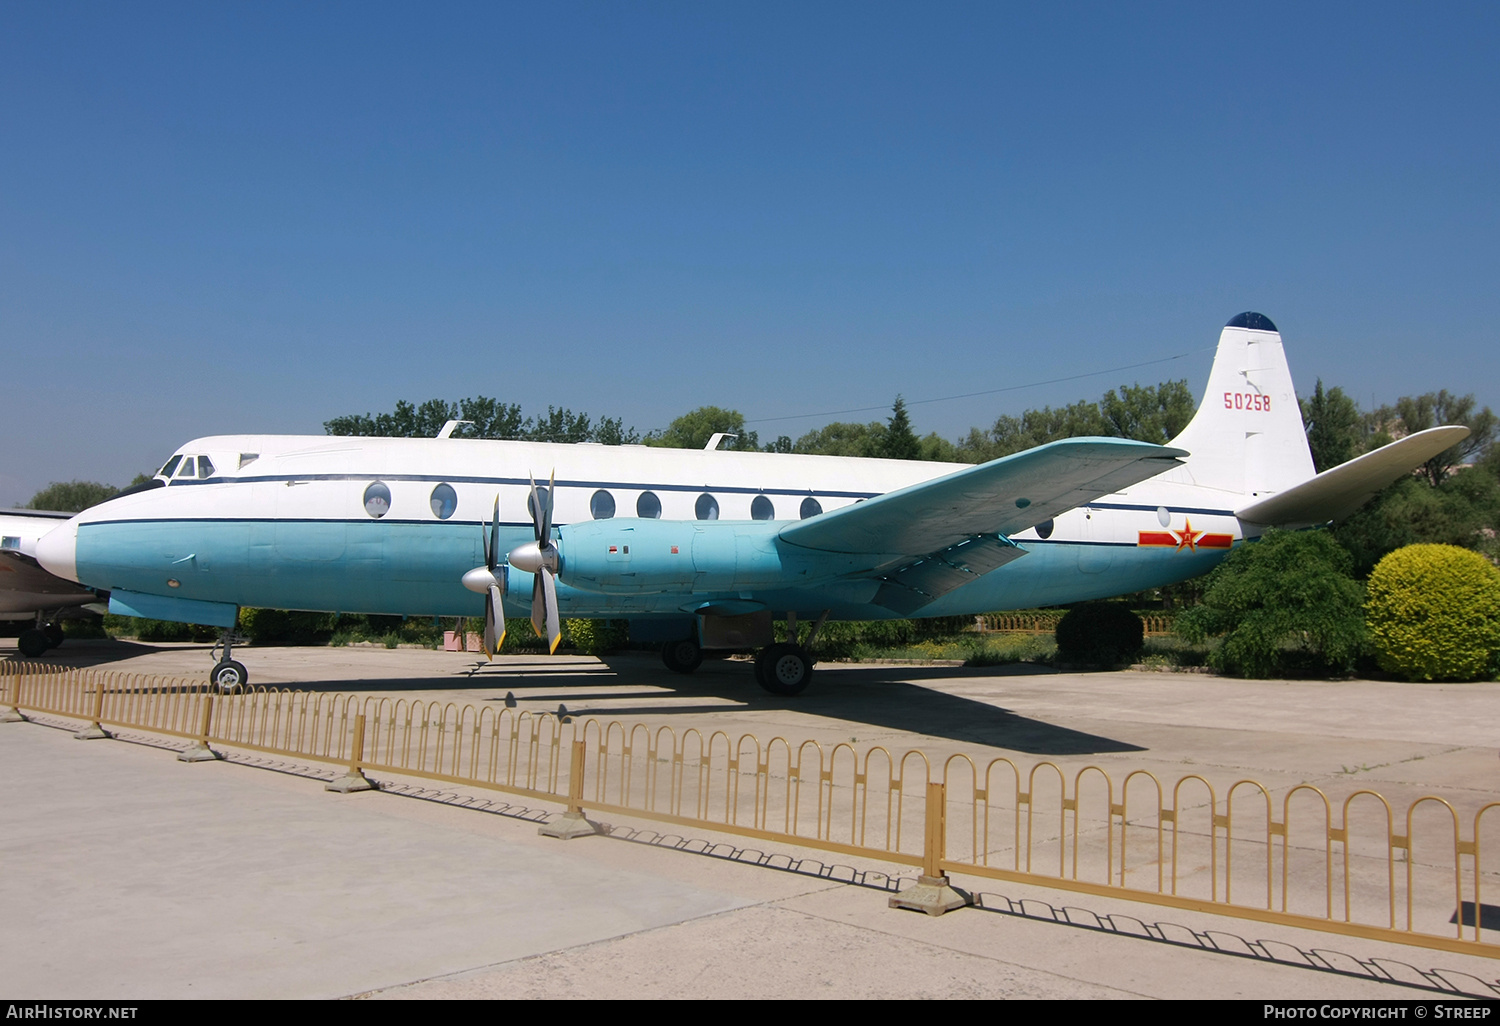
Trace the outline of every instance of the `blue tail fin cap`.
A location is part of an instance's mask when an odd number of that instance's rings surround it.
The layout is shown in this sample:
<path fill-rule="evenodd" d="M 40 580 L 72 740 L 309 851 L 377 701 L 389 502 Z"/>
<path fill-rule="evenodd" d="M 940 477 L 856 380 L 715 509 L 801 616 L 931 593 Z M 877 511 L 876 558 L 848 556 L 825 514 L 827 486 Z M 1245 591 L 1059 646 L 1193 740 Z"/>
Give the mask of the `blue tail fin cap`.
<path fill-rule="evenodd" d="M 1272 321 L 1263 314 L 1247 311 L 1236 316 L 1227 323 L 1226 327 L 1231 327 L 1272 332 L 1277 332 L 1278 330 Z"/>

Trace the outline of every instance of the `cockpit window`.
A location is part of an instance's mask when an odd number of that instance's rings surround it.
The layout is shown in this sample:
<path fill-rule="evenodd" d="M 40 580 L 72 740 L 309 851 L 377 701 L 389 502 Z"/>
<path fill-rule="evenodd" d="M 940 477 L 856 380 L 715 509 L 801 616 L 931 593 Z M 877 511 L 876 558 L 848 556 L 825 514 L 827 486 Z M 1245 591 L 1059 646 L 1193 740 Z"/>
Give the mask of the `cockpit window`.
<path fill-rule="evenodd" d="M 241 469 L 250 463 L 259 458 L 259 453 L 239 453 L 238 467 Z"/>
<path fill-rule="evenodd" d="M 198 479 L 206 479 L 213 475 L 215 468 L 207 456 L 200 456 L 198 459 Z"/>
<path fill-rule="evenodd" d="M 178 468 L 176 475 L 176 479 L 183 479 L 190 478 L 195 476 L 195 464 L 196 458 L 192 456 L 188 456 L 183 459 L 182 463 Z"/>
<path fill-rule="evenodd" d="M 162 468 L 159 473 L 160 476 L 170 478 L 179 463 L 182 459 L 182 455 L 174 455 Z"/>

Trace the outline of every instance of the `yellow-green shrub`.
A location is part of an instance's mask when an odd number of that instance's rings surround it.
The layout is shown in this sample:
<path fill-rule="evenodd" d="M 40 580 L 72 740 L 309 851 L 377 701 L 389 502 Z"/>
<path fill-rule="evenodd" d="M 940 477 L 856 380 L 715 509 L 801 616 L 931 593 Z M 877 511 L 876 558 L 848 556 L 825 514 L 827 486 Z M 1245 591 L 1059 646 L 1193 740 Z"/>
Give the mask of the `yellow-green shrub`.
<path fill-rule="evenodd" d="M 1381 559 L 1368 580 L 1366 618 L 1382 668 L 1410 680 L 1468 680 L 1493 678 L 1500 662 L 1500 571 L 1477 552 L 1449 545 L 1419 544 L 1398 549 Z"/>

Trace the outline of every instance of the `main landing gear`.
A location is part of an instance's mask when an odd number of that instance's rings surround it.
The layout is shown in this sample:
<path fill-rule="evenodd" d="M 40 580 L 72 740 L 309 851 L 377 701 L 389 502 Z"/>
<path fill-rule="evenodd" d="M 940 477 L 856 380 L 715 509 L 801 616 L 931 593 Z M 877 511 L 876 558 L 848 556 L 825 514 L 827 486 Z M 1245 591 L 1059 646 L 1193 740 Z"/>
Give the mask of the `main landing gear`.
<path fill-rule="evenodd" d="M 211 683 L 223 694 L 235 694 L 248 690 L 248 671 L 243 664 L 231 658 L 233 644 L 243 644 L 246 639 L 230 628 L 221 632 L 220 639 L 212 651 L 217 657 L 215 665 L 210 675 Z"/>
<path fill-rule="evenodd" d="M 815 661 L 809 651 L 828 615 L 826 611 L 818 619 L 808 637 L 805 646 L 794 642 L 772 643 L 760 649 L 755 656 L 755 678 L 762 688 L 773 695 L 794 696 L 805 690 L 811 680 Z M 689 674 L 695 671 L 702 662 L 704 652 L 695 638 L 670 641 L 663 646 L 662 659 L 665 666 L 674 672 Z M 787 617 L 787 637 L 796 639 L 798 635 L 796 613 L 789 611 Z M 771 640 L 769 633 L 765 640 Z"/>
<path fill-rule="evenodd" d="M 764 648 L 756 655 L 755 664 L 756 679 L 762 688 L 774 695 L 791 696 L 801 693 L 811 681 L 813 670 L 813 660 L 805 649 L 798 645 L 786 643 L 778 643 Z"/>
<path fill-rule="evenodd" d="M 35 627 L 22 632 L 18 639 L 18 651 L 27 658 L 39 658 L 52 648 L 60 646 L 66 638 L 60 624 L 53 622 L 44 622 L 42 613 L 38 611 Z"/>

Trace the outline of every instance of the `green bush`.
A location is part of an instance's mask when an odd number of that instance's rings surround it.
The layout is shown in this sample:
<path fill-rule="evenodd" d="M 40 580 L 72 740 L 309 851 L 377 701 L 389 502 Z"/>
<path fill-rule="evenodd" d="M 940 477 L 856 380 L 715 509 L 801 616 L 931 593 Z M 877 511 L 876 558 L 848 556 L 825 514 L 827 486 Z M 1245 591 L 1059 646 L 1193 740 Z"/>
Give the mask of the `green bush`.
<path fill-rule="evenodd" d="M 1366 617 L 1381 667 L 1410 681 L 1492 679 L 1500 668 L 1500 571 L 1477 552 L 1449 545 L 1417 544 L 1396 550 L 1379 561 L 1369 579 Z"/>
<path fill-rule="evenodd" d="M 254 645 L 317 645 L 327 643 L 333 634 L 336 617 L 331 614 L 256 608 L 243 608 L 239 614 L 239 629 L 246 634 Z"/>
<path fill-rule="evenodd" d="M 629 621 L 570 619 L 564 622 L 565 633 L 573 648 L 588 655 L 597 656 L 625 647 L 629 640 Z"/>
<path fill-rule="evenodd" d="M 1368 645 L 1363 616 L 1363 588 L 1352 576 L 1353 561 L 1349 553 L 1324 531 L 1272 531 L 1256 542 L 1239 546 L 1206 578 L 1202 604 L 1186 611 L 1175 622 L 1175 631 L 1192 644 L 1201 644 L 1211 637 L 1222 637 L 1222 644 L 1208 652 L 1209 665 L 1222 672 L 1250 677 L 1350 673 Z"/>
<path fill-rule="evenodd" d="M 1126 604 L 1115 602 L 1087 602 L 1074 607 L 1064 614 L 1055 631 L 1058 662 L 1096 666 L 1111 666 L 1133 661 L 1141 651 L 1144 640 L 1144 623 Z"/>
<path fill-rule="evenodd" d="M 210 642 L 219 638 L 219 628 L 205 625 L 195 625 L 176 622 L 123 616 L 115 614 L 106 614 L 103 623 L 106 634 L 117 637 L 132 637 L 144 642 L 164 642 L 179 641 Z"/>

